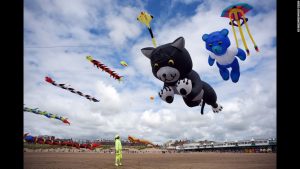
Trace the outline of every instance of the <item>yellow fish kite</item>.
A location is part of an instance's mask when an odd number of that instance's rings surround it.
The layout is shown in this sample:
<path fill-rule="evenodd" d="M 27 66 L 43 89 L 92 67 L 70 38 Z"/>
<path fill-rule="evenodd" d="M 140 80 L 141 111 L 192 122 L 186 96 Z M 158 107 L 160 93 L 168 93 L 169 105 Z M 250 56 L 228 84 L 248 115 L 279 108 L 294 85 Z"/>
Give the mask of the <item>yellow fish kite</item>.
<path fill-rule="evenodd" d="M 152 30 L 150 26 L 150 22 L 152 21 L 153 17 L 153 16 L 146 12 L 141 12 L 139 16 L 138 15 L 137 20 L 146 25 L 150 33 L 152 40 L 152 42 L 155 48 L 156 48 L 157 44 L 156 46 L 156 41 L 153 34 Z"/>

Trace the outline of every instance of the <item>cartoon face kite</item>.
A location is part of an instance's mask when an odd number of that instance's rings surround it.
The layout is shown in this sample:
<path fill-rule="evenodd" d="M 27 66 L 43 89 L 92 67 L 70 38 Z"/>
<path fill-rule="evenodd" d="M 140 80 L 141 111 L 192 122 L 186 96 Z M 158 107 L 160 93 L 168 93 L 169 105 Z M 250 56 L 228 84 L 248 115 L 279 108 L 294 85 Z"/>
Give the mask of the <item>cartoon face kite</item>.
<path fill-rule="evenodd" d="M 216 31 L 209 34 L 203 34 L 202 38 L 204 42 L 205 40 L 206 48 L 209 52 L 208 62 L 210 66 L 212 66 L 216 59 L 216 65 L 218 66 L 221 77 L 222 76 L 223 80 L 229 80 L 229 76 L 234 83 L 238 82 L 240 75 L 240 70 L 239 63 L 237 59 L 238 58 L 243 61 L 246 59 L 246 55 L 244 51 L 241 49 L 231 45 L 230 38 L 229 40 L 228 35 L 229 31 L 227 29 L 223 29 L 220 31 Z M 228 68 L 231 68 L 231 71 L 229 72 Z"/>
<path fill-rule="evenodd" d="M 191 57 L 189 53 L 185 48 L 185 41 L 183 37 L 178 37 L 174 42 L 165 44 L 160 46 L 156 48 L 149 47 L 141 49 L 142 53 L 148 58 L 150 59 L 153 75 L 158 79 L 164 83 L 163 88 L 159 93 L 160 98 L 168 103 L 172 103 L 174 99 L 174 94 L 181 95 L 186 105 L 190 107 L 201 106 L 201 113 L 202 115 L 205 103 L 212 106 L 213 112 L 217 113 L 222 110 L 222 106 L 217 103 L 217 96 L 213 88 L 207 83 L 201 80 L 199 74 L 192 69 L 193 65 Z"/>

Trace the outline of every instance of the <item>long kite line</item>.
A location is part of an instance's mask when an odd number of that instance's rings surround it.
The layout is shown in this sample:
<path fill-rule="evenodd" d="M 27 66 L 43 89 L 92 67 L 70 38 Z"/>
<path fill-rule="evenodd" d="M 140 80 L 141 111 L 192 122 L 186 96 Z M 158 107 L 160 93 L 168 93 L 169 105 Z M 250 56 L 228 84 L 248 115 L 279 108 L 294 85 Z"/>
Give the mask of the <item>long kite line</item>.
<path fill-rule="evenodd" d="M 86 95 L 79 91 L 77 91 L 74 89 L 70 87 L 68 87 L 64 84 L 58 84 L 53 80 L 49 77 L 45 77 L 45 81 L 52 84 L 53 85 L 59 87 L 63 89 L 68 90 L 73 93 L 77 94 L 86 98 L 90 100 L 91 101 L 97 102 L 101 101 L 96 99 L 96 98 L 89 96 L 91 95 Z"/>
<path fill-rule="evenodd" d="M 86 59 L 88 60 L 96 66 L 98 68 L 103 70 L 101 71 L 104 71 L 110 74 L 110 76 L 111 76 L 117 80 L 121 81 L 123 76 L 120 76 L 109 68 L 100 62 L 96 60 L 93 59 L 92 56 L 87 56 Z"/>
<path fill-rule="evenodd" d="M 49 113 L 46 111 L 42 111 L 38 110 L 38 108 L 33 109 L 25 107 L 24 107 L 23 111 L 30 112 L 32 113 L 47 116 L 45 117 L 56 119 L 62 121 L 62 122 L 70 125 L 70 122 L 67 120 L 68 119 L 57 115 L 51 114 L 53 113 Z"/>

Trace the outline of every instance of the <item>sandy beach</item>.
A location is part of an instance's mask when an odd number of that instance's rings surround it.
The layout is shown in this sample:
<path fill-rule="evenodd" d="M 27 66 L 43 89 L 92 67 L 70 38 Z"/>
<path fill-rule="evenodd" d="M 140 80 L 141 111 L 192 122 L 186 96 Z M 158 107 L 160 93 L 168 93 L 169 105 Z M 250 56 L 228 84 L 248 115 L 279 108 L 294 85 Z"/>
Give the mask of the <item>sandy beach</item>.
<path fill-rule="evenodd" d="M 72 152 L 24 152 L 24 169 L 97 169 L 113 169 L 117 168 L 130 169 L 221 169 L 276 169 L 276 153 L 198 153 L 169 153 L 161 154 L 156 153 L 134 154 L 123 153 L 123 166 L 118 167 L 114 166 L 114 154 L 105 153 L 85 152 L 76 153 Z"/>

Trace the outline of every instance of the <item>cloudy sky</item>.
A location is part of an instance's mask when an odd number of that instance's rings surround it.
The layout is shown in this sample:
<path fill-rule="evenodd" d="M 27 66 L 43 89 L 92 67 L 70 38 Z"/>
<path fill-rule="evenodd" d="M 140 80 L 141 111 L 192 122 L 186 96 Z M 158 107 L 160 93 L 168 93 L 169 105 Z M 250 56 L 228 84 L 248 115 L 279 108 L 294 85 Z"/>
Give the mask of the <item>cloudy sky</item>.
<path fill-rule="evenodd" d="M 223 81 L 216 65 L 209 66 L 207 62 L 208 55 L 201 37 L 206 33 L 210 33 L 225 28 L 229 29 L 229 37 L 233 45 L 235 45 L 233 34 L 227 18 L 220 17 L 222 10 L 228 6 L 241 1 L 233 0 L 172 0 L 157 1 L 153 0 L 120 1 L 102 0 L 25 0 L 24 7 L 24 104 L 28 107 L 43 110 L 66 117 L 72 122 L 70 126 L 53 119 L 24 111 L 24 132 L 28 132 L 33 135 L 52 135 L 62 138 L 84 139 L 113 138 L 115 134 L 119 134 L 125 139 L 129 135 L 150 140 L 156 143 L 162 143 L 172 139 L 214 140 L 218 141 L 276 137 L 276 0 L 250 0 L 244 1 L 255 7 L 246 14 L 251 32 L 261 52 L 255 52 L 250 39 L 246 36 L 251 55 L 244 61 L 240 61 L 241 76 L 239 82 Z M 163 83 L 154 77 L 151 70 L 150 61 L 140 51 L 141 47 L 153 47 L 149 33 L 145 26 L 136 20 L 141 11 L 147 11 L 154 16 L 151 25 L 158 44 L 159 45 L 171 42 L 182 35 L 185 39 L 187 48 L 193 60 L 193 69 L 200 75 L 201 79 L 209 83 L 215 90 L 218 96 L 218 102 L 225 108 L 218 114 L 213 113 L 210 106 L 206 106 L 204 115 L 199 114 L 201 107 L 187 107 L 180 96 L 176 95 L 173 104 L 168 104 L 162 101 L 157 95 L 162 87 Z M 100 99 L 100 102 L 91 102 L 85 98 L 54 86 L 44 81 L 44 76 L 50 76 L 58 83 L 65 83 L 76 89 Z M 106 73 L 99 70 L 86 60 L 86 55 L 91 55 L 125 77 L 121 84 Z M 130 66 L 124 68 L 118 63 L 124 59 Z M 150 100 L 149 96 L 155 96 L 154 102 Z"/>

